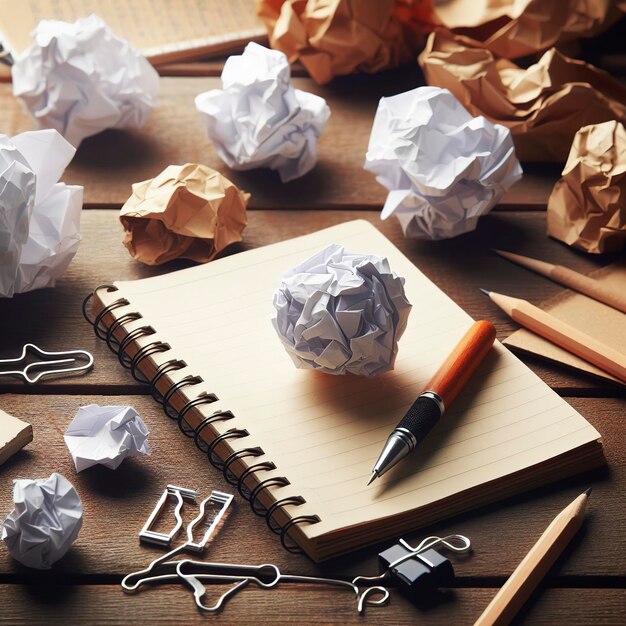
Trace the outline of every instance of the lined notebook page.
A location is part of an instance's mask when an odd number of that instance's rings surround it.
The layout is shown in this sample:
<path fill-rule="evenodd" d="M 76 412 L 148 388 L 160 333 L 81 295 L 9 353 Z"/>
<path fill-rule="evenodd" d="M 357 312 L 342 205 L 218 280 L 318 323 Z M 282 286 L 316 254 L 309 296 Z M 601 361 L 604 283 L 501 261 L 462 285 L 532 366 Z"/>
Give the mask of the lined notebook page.
<path fill-rule="evenodd" d="M 308 502 L 297 508 L 297 514 L 318 514 L 322 522 L 301 527 L 310 538 L 341 528 L 413 509 L 517 471 L 598 439 L 599 432 L 499 343 L 448 412 L 414 455 L 367 488 L 366 483 L 384 440 L 473 321 L 367 221 L 354 221 L 302 237 L 156 278 L 116 283 L 122 293 L 144 317 L 138 324 L 151 324 L 158 333 L 148 339 L 167 341 L 173 349 L 167 355 L 186 360 L 189 373 L 202 376 L 205 382 L 188 390 L 191 395 L 203 390 L 218 394 L 220 409 L 231 409 L 237 417 L 222 428 L 245 427 L 251 435 L 234 446 L 261 446 L 278 468 L 276 474 L 286 476 L 292 483 L 278 497 L 299 494 Z M 394 273 L 406 277 L 406 295 L 413 305 L 406 332 L 400 340 L 395 370 L 374 379 L 331 375 L 296 369 L 278 339 L 270 321 L 273 313 L 272 297 L 284 271 L 331 243 L 341 243 L 349 250 L 386 256 Z"/>

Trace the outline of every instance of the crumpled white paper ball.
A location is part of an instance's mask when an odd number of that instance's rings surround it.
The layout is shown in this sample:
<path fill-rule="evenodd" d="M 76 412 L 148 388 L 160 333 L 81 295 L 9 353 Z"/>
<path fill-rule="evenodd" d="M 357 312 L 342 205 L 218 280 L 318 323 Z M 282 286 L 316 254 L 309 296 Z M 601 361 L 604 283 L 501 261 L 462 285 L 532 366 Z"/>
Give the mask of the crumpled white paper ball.
<path fill-rule="evenodd" d="M 13 492 L 14 507 L 5 520 L 2 527 L 2 539 L 6 544 L 11 556 L 26 566 L 41 569 L 49 569 L 51 565 L 65 555 L 78 535 L 82 525 L 83 509 L 80 497 L 70 482 L 60 474 L 54 472 L 49 478 L 33 480 L 25 479 L 15 480 Z"/>
<path fill-rule="evenodd" d="M 80 408 L 64 434 L 64 438 L 78 472 L 97 464 L 113 469 L 117 468 L 125 458 L 135 456 L 150 454 L 150 449 L 147 440 L 150 431 L 132 406 L 101 406 L 93 404 Z"/>
<path fill-rule="evenodd" d="M 143 56 L 127 41 L 115 35 L 101 18 L 94 14 L 71 23 L 55 20 L 42 20 L 33 32 L 34 44 L 17 57 L 12 69 L 13 94 L 22 99 L 30 113 L 41 127 L 55 129 L 77 148 L 83 139 L 109 128 L 138 128 L 144 125 L 155 105 L 159 86 L 158 73 Z"/>
<path fill-rule="evenodd" d="M 523 174 L 516 156 L 510 132 L 505 126 L 492 123 L 482 116 L 473 117 L 448 90 L 435 87 L 421 87 L 413 90 L 380 100 L 373 125 L 364 167 L 375 174 L 377 181 L 390 190 L 381 215 L 383 220 L 394 214 L 398 218 L 405 236 L 424 239 L 441 239 L 453 237 L 475 229 L 480 216 L 490 211 L 503 195 Z"/>
<path fill-rule="evenodd" d="M 57 131 L 51 129 L 22 133 L 11 138 L 0 134 L 0 297 L 10 297 L 17 293 L 53 286 L 66 269 L 78 249 L 80 238 L 79 230 L 84 188 L 57 182 L 76 151 Z"/>
<path fill-rule="evenodd" d="M 284 53 L 266 48 L 255 43 L 248 43 L 242 55 L 229 56 L 222 73 L 223 89 L 212 90 L 198 95 L 195 100 L 196 107 L 204 119 L 209 136 L 216 146 L 219 155 L 229 167 L 238 170 L 266 167 L 278 171 L 282 182 L 287 182 L 305 174 L 313 168 L 317 159 L 317 140 L 323 130 L 331 112 L 323 98 L 294 88 L 291 84 L 289 61 Z"/>
<path fill-rule="evenodd" d="M 387 259 L 372 255 L 350 253 L 342 245 L 333 244 L 285 273 L 280 287 L 274 295 L 275 317 L 272 322 L 285 348 L 297 367 L 316 369 L 332 374 L 352 373 L 371 377 L 392 369 L 398 349 L 397 342 L 405 330 L 411 306 L 404 293 L 404 279 L 391 272 Z"/>

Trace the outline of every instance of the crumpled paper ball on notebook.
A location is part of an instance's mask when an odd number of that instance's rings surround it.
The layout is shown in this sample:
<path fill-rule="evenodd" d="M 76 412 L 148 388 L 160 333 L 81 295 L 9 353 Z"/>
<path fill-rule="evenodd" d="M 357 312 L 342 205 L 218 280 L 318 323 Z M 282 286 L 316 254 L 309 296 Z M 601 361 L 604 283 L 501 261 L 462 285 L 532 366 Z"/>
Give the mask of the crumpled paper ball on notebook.
<path fill-rule="evenodd" d="M 150 449 L 147 441 L 149 432 L 145 424 L 133 407 L 127 406 L 101 406 L 92 404 L 80 408 L 64 434 L 64 439 L 74 462 L 77 473 L 94 465 L 100 464 L 110 469 L 116 469 L 125 458 L 150 454 Z"/>
<path fill-rule="evenodd" d="M 412 61 L 423 46 L 424 38 L 411 25 L 427 19 L 431 13 L 430 3 L 419 0 L 334 0 L 257 0 L 257 13 L 267 27 L 271 47 L 284 52 L 291 62 L 300 61 L 315 81 L 321 84 L 329 82 L 333 77 L 359 71 L 373 73 Z"/>
<path fill-rule="evenodd" d="M 276 316 L 272 322 L 286 350 L 297 367 L 315 369 L 331 374 L 344 374 L 348 372 L 368 377 L 375 376 L 393 368 L 398 348 L 398 341 L 405 330 L 411 306 L 404 293 L 404 279 L 391 272 L 387 259 L 371 255 L 350 253 L 342 245 L 333 244 L 283 274 L 282 284 L 273 297 Z"/>
<path fill-rule="evenodd" d="M 223 89 L 216 89 L 198 95 L 195 100 L 196 107 L 204 119 L 209 136 L 216 146 L 219 155 L 229 167 L 239 171 L 265 167 L 278 171 L 283 183 L 302 176 L 313 168 L 317 160 L 317 142 L 331 113 L 323 98 L 294 88 L 290 81 L 290 67 L 286 56 L 281 52 L 270 50 L 255 43 L 248 43 L 242 55 L 228 57 L 222 75 Z"/>
<path fill-rule="evenodd" d="M 379 183 L 390 189 L 381 216 L 384 220 L 393 214 L 398 218 L 406 237 L 427 239 L 450 238 L 475 229 L 480 216 L 488 212 L 522 175 L 509 130 L 482 117 L 472 117 L 449 91 L 433 87 L 421 87 L 398 95 L 381 99 L 375 116 L 364 167 L 375 174 Z"/>
<path fill-rule="evenodd" d="M 567 163 L 549 198 L 547 214 L 548 234 L 570 245 L 590 253 L 600 253 L 617 252 L 626 248 L 626 127 L 615 120 L 581 128 L 575 136 Z"/>
<path fill-rule="evenodd" d="M 155 106 L 159 83 L 158 74 L 146 59 L 127 41 L 115 35 L 101 18 L 94 14 L 71 23 L 54 20 L 42 20 L 34 30 L 34 44 L 18 56 L 12 68 L 13 94 L 22 99 L 27 108 L 40 127 L 57 129 L 73 146 L 78 147 L 83 139 L 109 128 L 138 128 L 144 125 Z"/>
<path fill-rule="evenodd" d="M 171 164 L 155 178 L 133 184 L 133 192 L 120 211 L 120 220 L 125 230 L 124 244 L 134 258 L 148 265 L 158 265 L 177 258 L 190 259 L 199 262 L 208 262 L 230 244 L 241 241 L 241 234 L 247 223 L 246 207 L 251 195 L 241 191 L 230 181 L 218 172 L 203 165 L 189 163 L 181 166 Z"/>
<path fill-rule="evenodd" d="M 492 121 L 506 126 L 511 130 L 518 158 L 522 161 L 566 161 L 572 139 L 580 127 L 613 119 L 626 121 L 626 89 L 608 74 L 582 61 L 568 58 L 554 49 L 547 51 L 538 62 L 525 69 L 505 59 L 498 59 L 488 50 L 467 47 L 463 43 L 441 33 L 432 33 L 429 38 L 425 50 L 418 58 L 428 84 L 449 89 L 473 115 L 483 115 Z"/>
<path fill-rule="evenodd" d="M 79 496 L 72 484 L 60 474 L 54 472 L 49 478 L 33 480 L 23 479 L 13 481 L 13 493 L 14 507 L 5 520 L 2 527 L 2 539 L 6 544 L 11 556 L 26 566 L 38 569 L 49 569 L 53 563 L 65 555 L 77 537 L 82 525 L 83 507 Z"/>
<path fill-rule="evenodd" d="M 607 28 L 621 17 L 623 10 L 612 0 L 517 0 L 498 0 L 494 2 L 477 2 L 473 0 L 450 0 L 436 4 L 433 10 L 434 16 L 439 25 L 454 33 L 470 47 L 484 47 L 501 57 L 512 59 L 543 51 L 552 46 L 583 37 L 592 37 Z"/>
<path fill-rule="evenodd" d="M 79 230 L 84 187 L 57 182 L 76 151 L 57 131 L 49 129 L 22 133 L 11 138 L 0 134 L 0 261 L 0 298 L 45 287 L 53 287 L 57 278 L 63 274 L 78 249 L 80 238 Z"/>

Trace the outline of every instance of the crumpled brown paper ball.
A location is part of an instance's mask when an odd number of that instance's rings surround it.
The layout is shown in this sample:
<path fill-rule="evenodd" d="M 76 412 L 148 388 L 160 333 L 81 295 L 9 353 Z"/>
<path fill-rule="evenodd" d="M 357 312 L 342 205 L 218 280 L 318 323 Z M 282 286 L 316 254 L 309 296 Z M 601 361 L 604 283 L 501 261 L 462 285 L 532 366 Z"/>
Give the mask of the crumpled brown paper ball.
<path fill-rule="evenodd" d="M 256 0 L 257 13 L 267 27 L 271 47 L 284 52 L 292 63 L 297 59 L 304 65 L 313 79 L 320 84 L 330 81 L 334 76 L 352 73 L 357 70 L 372 73 L 412 61 L 419 50 L 423 47 L 424 37 L 415 30 L 432 13 L 432 0 Z"/>
<path fill-rule="evenodd" d="M 570 245 L 590 253 L 616 252 L 626 247 L 626 128 L 618 121 L 609 121 L 604 123 L 581 128 L 575 136 L 567 163 L 549 198 L 547 216 L 548 234 Z"/>
<path fill-rule="evenodd" d="M 175 165 L 169 166 L 155 178 L 137 183 L 132 186 L 133 193 L 121 209 L 120 218 L 125 230 L 124 244 L 134 258 L 148 265 L 158 265 L 177 258 L 185 258 L 200 262 L 208 262 L 230 244 L 241 241 L 241 234 L 247 223 L 246 208 L 250 195 L 241 191 L 230 181 L 218 172 L 203 165 L 189 163 L 181 166 Z"/>
<path fill-rule="evenodd" d="M 626 122 L 626 89 L 607 73 L 581 61 L 566 57 L 554 49 L 548 50 L 536 64 L 524 69 L 505 59 L 496 59 L 488 49 L 470 48 L 451 36 L 438 32 L 430 35 L 425 48 L 418 58 L 428 84 L 449 89 L 474 116 L 483 115 L 492 121 L 506 126 L 511 130 L 518 158 L 523 161 L 565 161 L 574 136 L 581 126 L 599 123 L 612 119 Z"/>
<path fill-rule="evenodd" d="M 553 46 L 582 37 L 593 37 L 622 17 L 624 8 L 613 0 L 516 0 L 498 0 L 487 2 L 477 2 L 473 0 L 450 0 L 437 5 L 434 10 L 436 19 L 442 26 L 458 36 L 471 47 L 483 47 L 504 58 L 512 59 L 543 51 Z"/>

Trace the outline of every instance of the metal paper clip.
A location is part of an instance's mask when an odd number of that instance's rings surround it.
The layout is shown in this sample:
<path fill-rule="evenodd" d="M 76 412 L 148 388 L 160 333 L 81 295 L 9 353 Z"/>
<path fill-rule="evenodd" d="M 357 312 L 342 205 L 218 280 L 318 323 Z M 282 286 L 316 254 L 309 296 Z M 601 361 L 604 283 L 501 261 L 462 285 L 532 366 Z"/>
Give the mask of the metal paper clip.
<path fill-rule="evenodd" d="M 178 561 L 172 562 L 171 558 L 182 552 L 191 552 L 198 553 L 203 551 L 215 529 L 233 500 L 233 495 L 218 491 L 214 491 L 201 502 L 198 516 L 187 525 L 187 541 L 174 549 L 152 561 L 147 568 L 128 574 L 122 581 L 121 585 L 125 592 L 133 592 L 146 583 L 154 582 L 166 579 L 163 575 L 156 573 L 164 566 L 174 567 Z M 193 537 L 195 529 L 200 525 L 206 516 L 206 508 L 209 503 L 217 503 L 222 506 L 204 533 L 200 541 L 195 542 Z M 148 521 L 150 521 L 160 509 L 159 504 L 160 500 Z M 177 514 L 177 525 L 179 529 L 180 518 Z M 193 490 L 184 490 L 190 492 Z"/>
<path fill-rule="evenodd" d="M 0 376 L 14 376 L 21 377 L 26 383 L 33 384 L 37 382 L 43 377 L 64 374 L 73 374 L 89 370 L 93 365 L 94 360 L 92 354 L 80 349 L 67 351 L 53 352 L 45 351 L 33 344 L 24 344 L 20 357 L 10 359 L 0 359 Z M 33 353 L 39 360 L 27 364 L 27 353 Z M 18 366 L 23 365 L 22 369 L 8 370 L 2 369 L 6 366 Z M 30 375 L 32 370 L 41 370 L 35 376 Z M 73 363 L 77 364 L 70 367 L 52 367 L 55 366 L 65 366 Z"/>
<path fill-rule="evenodd" d="M 125 584 L 126 578 L 121 585 L 127 591 L 134 591 L 141 585 L 150 582 L 175 582 L 182 579 L 192 590 L 197 607 L 204 612 L 215 612 L 223 608 L 227 600 L 252 582 L 263 589 L 273 588 L 280 583 L 292 583 L 330 585 L 346 589 L 354 593 L 357 603 L 357 612 L 362 615 L 366 606 L 382 606 L 388 603 L 390 592 L 384 585 L 392 581 L 391 571 L 401 563 L 436 546 L 441 546 L 457 553 L 463 553 L 472 549 L 469 539 L 462 535 L 451 535 L 442 538 L 434 536 L 425 538 L 416 546 L 412 546 L 401 538 L 400 543 L 408 550 L 408 554 L 392 562 L 382 574 L 374 576 L 357 576 L 350 581 L 338 579 L 310 576 L 282 574 L 275 564 L 250 565 L 196 561 L 190 560 L 168 561 L 164 558 L 155 561 L 147 570 L 155 575 L 140 579 L 132 588 Z M 204 601 L 207 591 L 205 583 L 229 583 L 234 583 L 211 606 Z"/>
<path fill-rule="evenodd" d="M 169 547 L 173 539 L 178 533 L 183 523 L 180 513 L 185 499 L 195 502 L 198 495 L 197 491 L 168 484 L 139 534 L 140 541 Z M 171 496 L 177 500 L 174 511 L 176 522 L 173 528 L 168 533 L 152 531 L 151 528 L 155 521 L 161 514 L 165 506 L 166 501 Z"/>
<path fill-rule="evenodd" d="M 366 606 L 381 606 L 387 603 L 390 595 L 388 590 L 381 586 L 366 586 L 363 590 L 354 582 L 338 579 L 311 576 L 282 574 L 277 566 L 273 564 L 263 564 L 259 566 L 222 563 L 209 563 L 187 560 L 183 560 L 176 563 L 176 575 L 191 587 L 197 607 L 204 612 L 216 612 L 222 608 L 226 600 L 251 582 L 262 588 L 268 589 L 276 586 L 280 583 L 290 583 L 316 585 L 329 585 L 344 588 L 354 593 L 357 600 L 357 613 L 362 614 Z M 207 590 L 202 581 L 217 583 L 222 582 L 231 582 L 235 583 L 232 587 L 222 594 L 213 605 L 208 605 L 202 602 Z M 192 572 L 184 572 L 185 568 L 195 570 Z M 163 575 L 162 579 L 171 578 Z M 373 598 L 376 594 L 381 597 Z"/>

